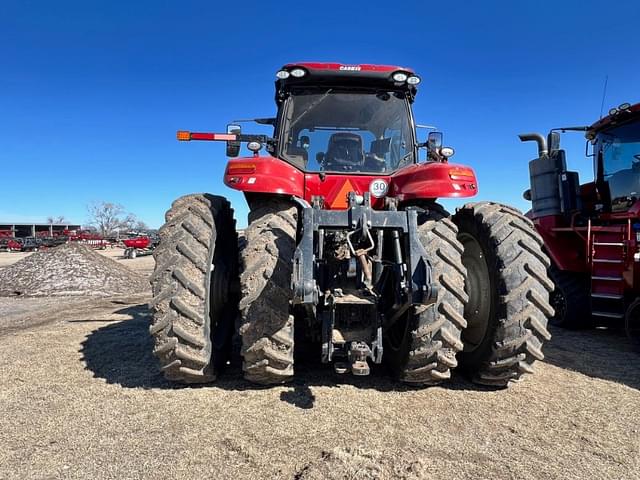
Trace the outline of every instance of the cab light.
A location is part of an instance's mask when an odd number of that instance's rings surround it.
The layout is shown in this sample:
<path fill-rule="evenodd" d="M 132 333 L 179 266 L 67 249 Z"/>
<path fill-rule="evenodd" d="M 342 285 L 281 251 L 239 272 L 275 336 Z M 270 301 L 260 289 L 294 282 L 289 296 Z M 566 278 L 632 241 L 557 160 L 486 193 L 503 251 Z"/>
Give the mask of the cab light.
<path fill-rule="evenodd" d="M 407 74 L 402 72 L 395 72 L 392 77 L 394 81 L 399 82 L 405 82 L 407 79 Z"/>
<path fill-rule="evenodd" d="M 288 71 L 284 70 L 281 70 L 276 73 L 276 77 L 283 80 L 289 78 L 290 74 Z"/>
<path fill-rule="evenodd" d="M 420 77 L 413 75 L 411 76 L 409 76 L 407 80 L 407 83 L 411 85 L 415 85 L 419 84 L 421 80 Z"/>
<path fill-rule="evenodd" d="M 247 148 L 254 153 L 256 153 L 261 149 L 262 145 L 261 143 L 256 141 L 252 141 L 247 144 Z"/>
<path fill-rule="evenodd" d="M 303 69 L 299 68 L 294 68 L 296 69 L 291 70 L 290 75 L 296 78 L 300 78 L 303 77 L 306 73 L 307 72 Z"/>
<path fill-rule="evenodd" d="M 451 147 L 441 147 L 440 151 L 441 155 L 445 157 L 445 158 L 449 158 L 453 156 L 455 154 L 455 150 Z"/>

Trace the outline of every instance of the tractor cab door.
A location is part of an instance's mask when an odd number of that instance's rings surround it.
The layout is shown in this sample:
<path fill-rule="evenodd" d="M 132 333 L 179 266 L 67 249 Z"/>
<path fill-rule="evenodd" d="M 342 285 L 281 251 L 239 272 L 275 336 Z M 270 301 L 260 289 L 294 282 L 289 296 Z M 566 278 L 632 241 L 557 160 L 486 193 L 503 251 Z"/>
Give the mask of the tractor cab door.
<path fill-rule="evenodd" d="M 596 185 L 605 205 L 604 210 L 614 212 L 624 212 L 640 199 L 640 122 L 636 122 L 617 127 L 597 134 L 596 139 Z"/>

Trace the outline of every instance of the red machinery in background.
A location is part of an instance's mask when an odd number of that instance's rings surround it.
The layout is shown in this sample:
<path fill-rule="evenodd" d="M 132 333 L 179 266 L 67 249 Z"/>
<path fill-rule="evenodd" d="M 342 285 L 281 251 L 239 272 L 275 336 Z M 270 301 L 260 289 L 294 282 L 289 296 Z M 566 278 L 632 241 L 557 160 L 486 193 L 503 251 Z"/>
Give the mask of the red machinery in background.
<path fill-rule="evenodd" d="M 556 312 L 551 322 L 564 327 L 582 327 L 594 325 L 612 325 L 623 322 L 629 335 L 637 338 L 639 332 L 640 298 L 640 103 L 633 105 L 627 103 L 612 109 L 607 116 L 587 127 L 571 127 L 552 130 L 546 139 L 540 134 L 524 134 L 519 137 L 523 141 L 537 141 L 539 157 L 529 163 L 531 188 L 525 192 L 525 198 L 533 203 L 529 214 L 545 243 L 546 250 L 552 260 L 551 273 L 557 287 L 551 299 Z M 588 155 L 593 158 L 594 180 L 580 185 L 577 172 L 567 171 L 565 153 L 559 146 L 559 131 L 584 131 L 592 152 Z"/>
<path fill-rule="evenodd" d="M 63 235 L 70 241 L 83 243 L 93 248 L 100 249 L 104 249 L 111 245 L 112 242 L 102 236 L 94 231 L 88 230 L 64 230 Z"/>
<path fill-rule="evenodd" d="M 133 259 L 137 257 L 151 254 L 157 245 L 158 244 L 158 240 L 146 235 L 142 236 L 139 236 L 123 240 L 123 244 L 125 245 L 124 258 Z"/>

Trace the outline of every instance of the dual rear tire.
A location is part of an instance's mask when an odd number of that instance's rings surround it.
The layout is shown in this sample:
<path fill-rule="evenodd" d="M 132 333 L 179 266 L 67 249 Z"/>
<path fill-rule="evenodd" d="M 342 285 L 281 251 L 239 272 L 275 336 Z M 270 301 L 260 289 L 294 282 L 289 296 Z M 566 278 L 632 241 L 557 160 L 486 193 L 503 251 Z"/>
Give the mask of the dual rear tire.
<path fill-rule="evenodd" d="M 150 332 L 154 340 L 154 352 L 167 379 L 184 383 L 203 383 L 213 381 L 229 359 L 238 301 L 237 238 L 232 211 L 229 202 L 222 197 L 206 194 L 186 195 L 176 200 L 166 215 L 166 223 L 159 231 L 160 243 L 154 252 L 156 267 L 151 279 L 153 298 L 150 304 L 153 316 Z"/>
<path fill-rule="evenodd" d="M 491 202 L 465 204 L 452 218 L 436 204 L 430 218 L 419 226 L 421 241 L 429 255 L 434 278 L 440 290 L 436 303 L 420 313 L 409 317 L 404 341 L 399 349 L 386 347 L 385 352 L 395 376 L 406 383 L 425 385 L 437 383 L 449 377 L 451 369 L 457 366 L 476 383 L 502 388 L 526 374 L 533 373 L 533 362 L 544 359 L 543 344 L 551 338 L 546 322 L 555 314 L 548 299 L 555 286 L 546 273 L 551 263 L 542 250 L 542 241 L 530 220 L 511 207 Z M 387 335 L 387 345 L 393 336 Z"/>
<path fill-rule="evenodd" d="M 244 376 L 250 381 L 261 384 L 284 383 L 293 377 L 294 319 L 290 312 L 292 260 L 296 245 L 297 207 L 285 201 L 269 200 L 252 209 L 238 266 L 237 240 L 232 212 L 227 201 L 221 197 L 202 194 L 186 196 L 176 200 L 167 214 L 167 222 L 160 231 L 161 243 L 155 251 L 156 269 L 152 278 L 154 319 L 150 331 L 155 340 L 155 353 L 167 378 L 187 383 L 212 382 L 227 361 L 239 306 Z M 385 333 L 385 361 L 399 381 L 416 385 L 433 385 L 449 378 L 453 369 L 458 366 L 476 382 L 487 385 L 504 386 L 533 371 L 532 363 L 543 358 L 542 345 L 550 338 L 546 319 L 554 315 L 548 297 L 554 286 L 546 274 L 550 262 L 542 250 L 542 242 L 530 221 L 516 210 L 496 203 L 483 202 L 465 205 L 451 218 L 440 208 L 423 220 L 418 229 L 421 242 L 429 254 L 434 280 L 440 288 L 435 304 L 414 310 Z"/>
<path fill-rule="evenodd" d="M 509 382 L 519 380 L 524 374 L 533 373 L 533 362 L 543 359 L 542 346 L 551 336 L 547 328 L 547 320 L 555 313 L 549 302 L 549 295 L 555 288 L 547 273 L 550 263 L 542 248 L 542 240 L 535 230 L 532 222 L 515 209 L 498 203 L 483 202 L 466 204 L 452 217 L 459 229 L 458 238 L 464 247 L 463 262 L 467 270 L 466 290 L 470 296 L 465 308 L 465 318 L 469 324 L 462 334 L 464 349 L 459 355 L 460 366 L 477 383 L 494 386 L 507 386 Z"/>

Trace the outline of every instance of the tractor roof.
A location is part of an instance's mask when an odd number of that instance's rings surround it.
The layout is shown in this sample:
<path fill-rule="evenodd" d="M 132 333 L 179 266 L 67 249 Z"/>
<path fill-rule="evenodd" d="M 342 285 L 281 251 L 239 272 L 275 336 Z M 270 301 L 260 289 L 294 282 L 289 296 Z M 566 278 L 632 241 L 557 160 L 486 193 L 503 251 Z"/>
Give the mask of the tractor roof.
<path fill-rule="evenodd" d="M 387 65 L 363 64 L 346 64 L 327 62 L 300 62 L 298 63 L 291 63 L 284 66 L 283 69 L 295 68 L 296 66 L 305 68 L 311 72 L 318 73 L 323 71 L 327 72 L 336 71 L 344 71 L 357 73 L 358 72 L 373 72 L 386 73 L 400 71 L 415 73 L 412 69 L 404 67 Z"/>
<path fill-rule="evenodd" d="M 640 102 L 633 105 L 626 103 L 611 109 L 608 116 L 602 118 L 589 127 L 587 133 L 587 138 L 593 138 L 596 133 L 614 126 L 631 121 L 636 119 L 640 119 Z"/>
<path fill-rule="evenodd" d="M 307 87 L 362 88 L 384 89 L 405 91 L 410 94 L 410 98 L 414 97 L 417 91 L 416 86 L 420 80 L 412 69 L 399 66 L 364 64 L 349 64 L 322 62 L 301 62 L 285 64 L 277 73 L 276 89 L 278 94 L 295 87 Z"/>

